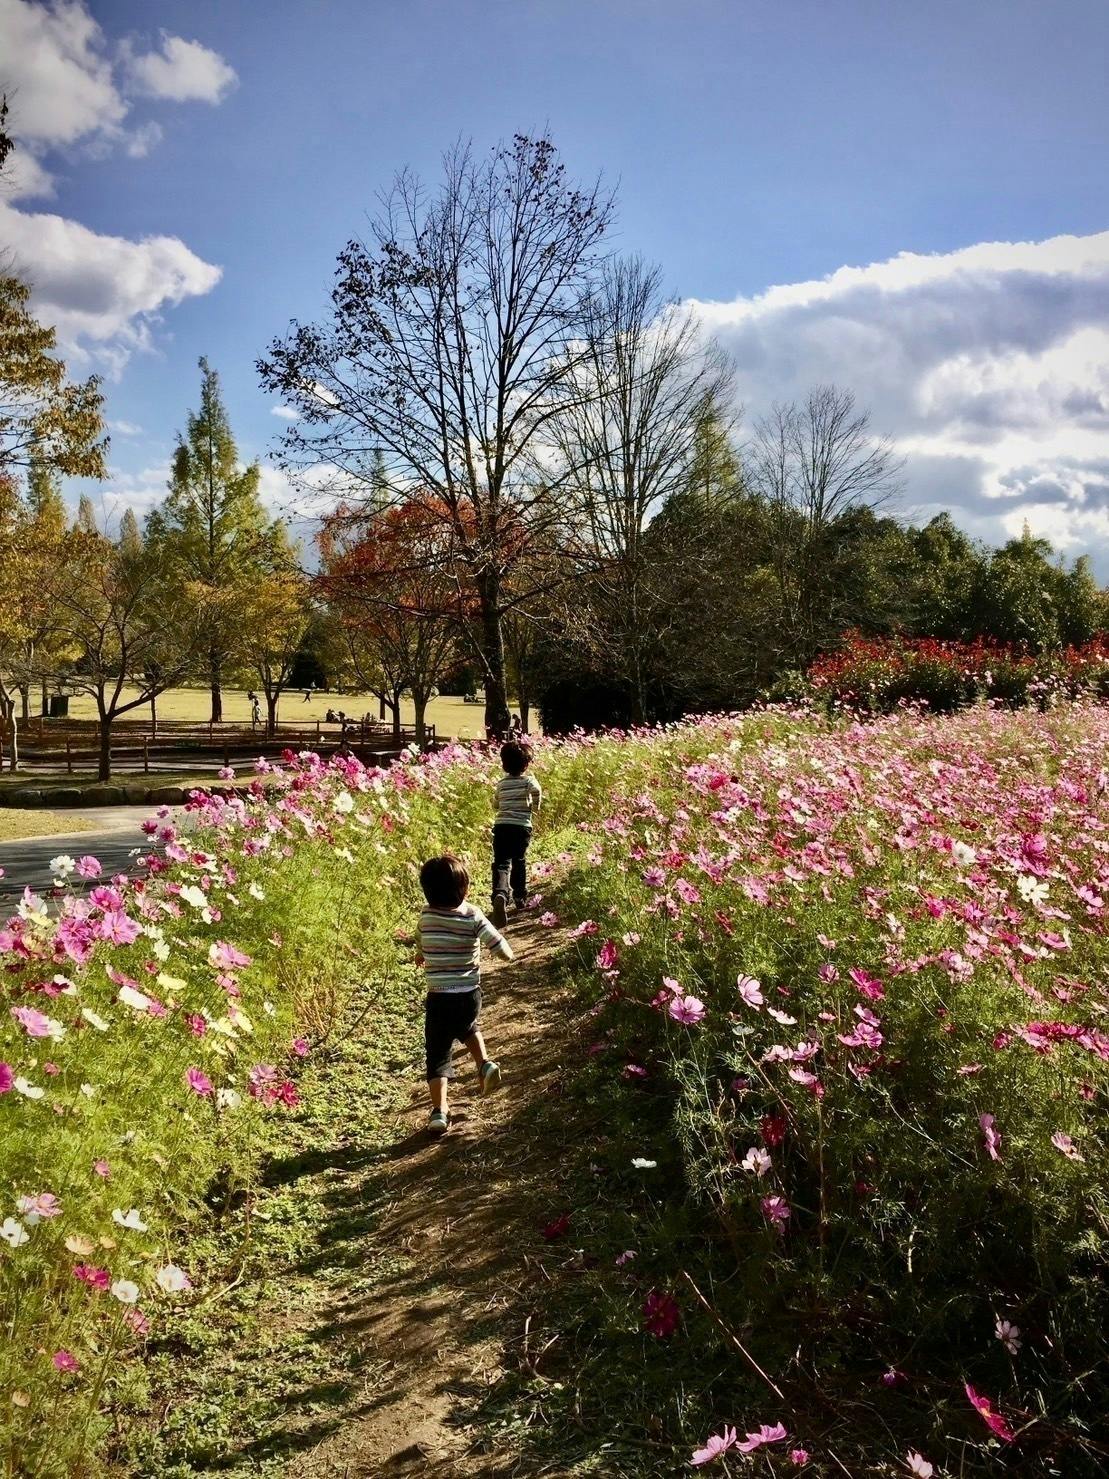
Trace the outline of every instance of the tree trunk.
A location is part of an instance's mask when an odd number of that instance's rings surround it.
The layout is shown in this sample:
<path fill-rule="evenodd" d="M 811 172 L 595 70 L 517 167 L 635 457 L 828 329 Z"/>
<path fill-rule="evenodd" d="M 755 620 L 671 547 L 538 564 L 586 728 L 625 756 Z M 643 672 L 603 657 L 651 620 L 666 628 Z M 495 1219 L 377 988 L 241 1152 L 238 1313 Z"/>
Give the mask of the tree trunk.
<path fill-rule="evenodd" d="M 384 721 L 387 709 L 387 701 L 384 689 L 378 693 L 379 707 L 379 720 Z"/>
<path fill-rule="evenodd" d="M 481 608 L 481 642 L 483 662 L 485 670 L 485 708 L 484 717 L 487 734 L 493 737 L 507 734 L 510 726 L 510 713 L 508 704 L 505 656 L 501 620 L 499 576 L 494 572 L 483 576 L 479 584 Z"/>
<path fill-rule="evenodd" d="M 21 714 L 21 721 L 28 724 L 30 717 L 30 683 L 20 684 Z"/>
<path fill-rule="evenodd" d="M 101 714 L 99 728 L 99 753 L 98 778 L 102 783 L 111 779 L 111 721 Z"/>
<path fill-rule="evenodd" d="M 211 652 L 210 660 L 211 722 L 216 723 L 222 722 L 221 662 L 219 653 Z"/>
<path fill-rule="evenodd" d="M 266 731 L 269 738 L 276 738 L 277 730 L 277 709 L 279 694 L 266 692 L 267 714 L 267 727 Z"/>
<path fill-rule="evenodd" d="M 415 728 L 417 741 L 422 749 L 426 736 L 426 726 L 425 719 L 428 696 L 419 690 L 413 688 L 412 693 L 415 716 Z"/>
<path fill-rule="evenodd" d="M 392 712 L 392 721 L 393 735 L 396 740 L 400 739 L 401 719 L 401 697 L 403 690 L 395 686 L 392 690 L 392 697 L 390 701 L 390 705 Z"/>
<path fill-rule="evenodd" d="M 19 768 L 18 725 L 15 709 L 14 695 L 10 700 L 6 700 L 0 707 L 0 733 L 6 727 L 9 743 L 8 770 L 14 774 Z"/>
<path fill-rule="evenodd" d="M 519 696 L 519 707 L 520 713 L 521 729 L 524 734 L 530 734 L 530 701 L 525 690 L 521 689 Z"/>
<path fill-rule="evenodd" d="M 41 682 L 41 713 L 42 717 L 47 717 L 49 709 L 48 688 L 47 682 L 44 677 Z"/>
<path fill-rule="evenodd" d="M 152 695 L 150 699 L 151 725 L 151 737 L 157 736 L 157 718 L 156 695 Z"/>

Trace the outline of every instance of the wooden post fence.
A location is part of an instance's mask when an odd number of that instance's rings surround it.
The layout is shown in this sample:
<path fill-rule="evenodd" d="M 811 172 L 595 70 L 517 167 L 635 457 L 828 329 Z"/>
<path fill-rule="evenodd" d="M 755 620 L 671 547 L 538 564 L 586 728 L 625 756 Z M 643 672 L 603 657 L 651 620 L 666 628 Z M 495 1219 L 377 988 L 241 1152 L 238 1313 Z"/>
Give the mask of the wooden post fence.
<path fill-rule="evenodd" d="M 67 773 L 72 773 L 73 771 L 71 740 L 67 736 L 66 743 L 66 765 Z"/>
<path fill-rule="evenodd" d="M 143 742 L 143 767 L 144 773 L 149 773 L 149 743 L 148 739 L 144 737 Z"/>

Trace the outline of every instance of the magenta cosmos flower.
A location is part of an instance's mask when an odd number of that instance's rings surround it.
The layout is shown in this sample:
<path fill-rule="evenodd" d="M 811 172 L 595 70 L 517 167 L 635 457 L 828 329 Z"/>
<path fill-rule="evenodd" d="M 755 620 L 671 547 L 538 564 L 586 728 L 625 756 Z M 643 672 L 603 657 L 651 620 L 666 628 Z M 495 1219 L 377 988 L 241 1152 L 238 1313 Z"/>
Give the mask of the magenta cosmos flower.
<path fill-rule="evenodd" d="M 703 1002 L 697 997 L 691 995 L 682 997 L 676 997 L 669 1003 L 669 1015 L 675 1020 L 685 1025 L 695 1025 L 700 1023 L 706 1015 L 706 1009 Z"/>
<path fill-rule="evenodd" d="M 651 1290 L 644 1303 L 644 1321 L 647 1331 L 658 1338 L 667 1338 L 673 1334 L 679 1322 L 680 1312 L 678 1304 L 669 1293 Z"/>
<path fill-rule="evenodd" d="M 213 1086 L 209 1078 L 199 1069 L 191 1066 L 185 1073 L 185 1080 L 188 1087 L 199 1096 L 204 1097 L 211 1095 L 213 1091 Z"/>
<path fill-rule="evenodd" d="M 68 1350 L 60 1349 L 53 1354 L 52 1363 L 59 1372 L 74 1373 L 80 1369 L 80 1364 L 74 1356 Z"/>
<path fill-rule="evenodd" d="M 1014 1442 L 1014 1435 L 1008 1424 L 1001 1414 L 994 1410 L 989 1399 L 976 1391 L 968 1382 L 964 1386 L 967 1397 L 991 1432 L 1004 1442 Z"/>
<path fill-rule="evenodd" d="M 995 1161 L 1001 1161 L 1000 1150 L 1002 1137 L 995 1127 L 995 1117 L 991 1114 L 982 1113 L 979 1117 L 979 1123 L 983 1136 L 984 1146 L 990 1158 Z"/>

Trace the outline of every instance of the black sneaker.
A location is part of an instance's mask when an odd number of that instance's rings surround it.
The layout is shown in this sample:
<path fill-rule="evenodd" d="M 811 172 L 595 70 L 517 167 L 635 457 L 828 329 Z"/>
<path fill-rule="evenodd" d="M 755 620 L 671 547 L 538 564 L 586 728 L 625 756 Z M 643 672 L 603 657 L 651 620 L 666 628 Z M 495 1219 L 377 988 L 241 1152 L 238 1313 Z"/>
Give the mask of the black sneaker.
<path fill-rule="evenodd" d="M 499 894 L 494 897 L 492 907 L 492 922 L 498 930 L 504 930 L 507 926 L 508 919 L 506 901 L 503 895 Z"/>

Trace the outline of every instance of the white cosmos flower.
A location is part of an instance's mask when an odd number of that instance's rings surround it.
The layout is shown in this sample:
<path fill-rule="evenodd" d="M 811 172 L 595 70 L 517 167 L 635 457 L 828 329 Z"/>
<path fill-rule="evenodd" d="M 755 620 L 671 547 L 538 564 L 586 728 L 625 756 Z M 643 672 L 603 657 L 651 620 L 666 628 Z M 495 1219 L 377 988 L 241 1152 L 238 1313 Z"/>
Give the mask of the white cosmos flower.
<path fill-rule="evenodd" d="M 954 841 L 952 848 L 952 854 L 959 866 L 968 867 L 977 862 L 977 855 L 974 849 L 961 841 Z"/>
<path fill-rule="evenodd" d="M 335 850 L 335 855 L 349 864 L 353 864 L 355 860 L 353 853 L 346 847 Z"/>
<path fill-rule="evenodd" d="M 80 1085 L 79 1092 L 86 1098 L 91 1099 L 96 1095 L 96 1086 L 86 1082 Z"/>
<path fill-rule="evenodd" d="M 208 902 L 207 895 L 197 885 L 184 885 L 180 890 L 179 897 L 195 909 L 202 910 L 207 908 Z"/>
<path fill-rule="evenodd" d="M 118 999 L 121 1003 L 140 1012 L 146 1012 L 150 1005 L 150 998 L 143 993 L 130 986 L 124 985 L 119 988 Z"/>
<path fill-rule="evenodd" d="M 17 911 L 21 919 L 35 923 L 48 923 L 48 916 L 42 898 L 32 893 L 28 889 L 20 901 Z"/>
<path fill-rule="evenodd" d="M 1017 881 L 1018 892 L 1024 900 L 1040 907 L 1046 900 L 1049 892 L 1049 884 L 1030 875 L 1019 875 Z"/>
<path fill-rule="evenodd" d="M 29 1235 L 23 1224 L 14 1217 L 8 1216 L 0 1226 L 0 1237 L 14 1249 L 19 1247 L 28 1241 Z"/>
<path fill-rule="evenodd" d="M 29 1099 L 36 1100 L 41 1099 L 45 1093 L 45 1089 L 31 1084 L 25 1077 L 19 1076 L 14 1079 L 12 1086 L 14 1090 Z"/>
<path fill-rule="evenodd" d="M 140 1291 L 137 1284 L 129 1280 L 120 1279 L 112 1283 L 110 1290 L 111 1294 L 124 1305 L 133 1305 L 138 1301 Z"/>
<path fill-rule="evenodd" d="M 106 1031 L 109 1027 L 109 1023 L 88 1007 L 81 1007 L 81 1016 L 93 1027 L 99 1031 Z"/>
<path fill-rule="evenodd" d="M 640 1157 L 634 1157 L 631 1163 L 634 1168 L 643 1170 L 656 1168 L 657 1162 L 653 1160 Z"/>
<path fill-rule="evenodd" d="M 74 983 L 67 976 L 60 974 L 56 974 L 52 979 L 52 984 L 60 988 L 61 994 L 70 995 L 75 994 L 77 989 Z"/>
<path fill-rule="evenodd" d="M 233 1110 L 241 1104 L 241 1095 L 235 1090 L 228 1088 L 219 1088 L 216 1094 L 216 1104 L 218 1109 L 225 1110 Z"/>
<path fill-rule="evenodd" d="M 348 791 L 344 790 L 337 794 L 333 803 L 333 810 L 340 815 L 346 815 L 353 811 L 355 804 L 354 800 Z"/>
<path fill-rule="evenodd" d="M 170 952 L 169 945 L 163 940 L 160 939 L 155 941 L 151 951 L 160 963 L 164 963 L 168 959 Z"/>
<path fill-rule="evenodd" d="M 798 1019 L 773 1007 L 768 1007 L 767 1011 L 770 1016 L 781 1025 L 796 1025 Z"/>
<path fill-rule="evenodd" d="M 772 1162 L 768 1153 L 760 1147 L 751 1147 L 747 1152 L 741 1163 L 742 1169 L 761 1177 L 767 1174 L 772 1169 Z"/>
<path fill-rule="evenodd" d="M 250 896 L 259 901 L 264 901 L 265 897 L 265 893 L 258 883 L 252 881 L 247 889 Z"/>
<path fill-rule="evenodd" d="M 158 1270 L 156 1276 L 156 1282 L 163 1291 L 169 1293 L 179 1293 L 189 1290 L 192 1286 L 187 1274 L 179 1267 L 173 1264 L 167 1264 Z"/>
<path fill-rule="evenodd" d="M 132 1208 L 125 1213 L 119 1207 L 112 1211 L 112 1218 L 115 1223 L 122 1227 L 142 1232 L 148 1231 L 148 1225 L 143 1221 L 138 1209 Z"/>
<path fill-rule="evenodd" d="M 68 855 L 59 855 L 52 859 L 49 865 L 52 875 L 64 879 L 72 873 L 76 865 L 74 859 Z"/>

